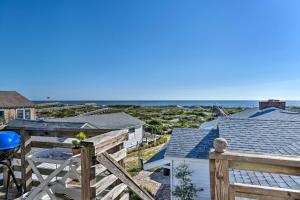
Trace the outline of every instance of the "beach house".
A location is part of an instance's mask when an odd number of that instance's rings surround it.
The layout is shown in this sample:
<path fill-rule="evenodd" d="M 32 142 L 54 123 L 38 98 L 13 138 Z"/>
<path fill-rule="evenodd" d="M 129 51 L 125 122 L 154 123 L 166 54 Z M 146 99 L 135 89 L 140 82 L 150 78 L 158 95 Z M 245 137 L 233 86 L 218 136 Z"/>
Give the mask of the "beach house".
<path fill-rule="evenodd" d="M 63 118 L 47 119 L 44 121 L 55 122 L 62 122 L 79 123 L 83 123 L 82 129 L 83 128 L 105 129 L 110 130 L 128 130 L 128 140 L 124 144 L 125 148 L 135 147 L 143 142 L 144 127 L 144 124 L 146 123 L 126 113 L 121 112 L 119 113 L 114 113 L 102 114 L 82 116 L 70 117 Z"/>
<path fill-rule="evenodd" d="M 174 129 L 170 140 L 167 146 L 145 163 L 144 167 L 146 170 L 156 167 L 164 167 L 170 169 L 170 190 L 173 191 L 178 182 L 173 172 L 182 164 L 186 164 L 192 172 L 191 180 L 196 188 L 201 189 L 198 193 L 197 199 L 211 199 L 209 160 L 209 153 L 213 146 L 213 142 L 217 137 L 225 138 L 228 142 L 228 149 L 234 151 L 250 153 L 269 154 L 296 156 L 300 156 L 300 113 L 285 110 L 285 103 L 273 100 L 261 103 L 259 108 L 248 109 L 239 113 L 227 116 L 220 117 L 212 123 L 207 124 L 198 129 L 190 128 L 183 128 Z M 292 189 L 300 189 L 300 177 L 279 174 L 242 170 L 230 170 L 230 182 L 235 183 L 243 183 L 264 186 Z M 170 198 L 176 199 L 172 193 Z"/>
<path fill-rule="evenodd" d="M 15 91 L 0 91 L 0 124 L 4 124 L 14 119 L 21 119 L 34 120 L 35 118 L 35 105 L 29 100 L 17 92 Z"/>

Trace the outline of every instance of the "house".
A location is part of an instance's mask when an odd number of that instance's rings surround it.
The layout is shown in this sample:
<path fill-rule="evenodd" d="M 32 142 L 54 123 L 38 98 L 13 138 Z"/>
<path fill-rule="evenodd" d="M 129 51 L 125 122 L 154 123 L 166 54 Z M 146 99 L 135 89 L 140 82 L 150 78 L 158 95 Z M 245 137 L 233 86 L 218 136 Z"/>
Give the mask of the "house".
<path fill-rule="evenodd" d="M 123 129 L 128 131 L 128 141 L 125 142 L 124 145 L 126 148 L 135 147 L 139 144 L 142 143 L 144 130 L 143 126 L 146 123 L 132 116 L 122 112 L 120 113 L 116 113 L 102 114 L 82 116 L 70 117 L 63 118 L 47 119 L 44 121 L 53 122 L 62 122 L 79 123 L 83 123 L 82 129 L 83 128 L 108 129 L 115 130 L 120 129 L 118 130 Z"/>
<path fill-rule="evenodd" d="M 29 100 L 17 92 L 15 91 L 0 91 L 0 124 L 7 123 L 12 120 L 15 119 L 19 119 L 34 120 L 36 116 L 35 115 L 35 105 Z"/>
<path fill-rule="evenodd" d="M 221 117 L 198 129 L 190 128 L 184 128 L 174 129 L 168 145 L 152 158 L 144 164 L 145 170 L 156 167 L 163 167 L 171 169 L 170 178 L 171 191 L 173 191 L 178 182 L 174 175 L 174 170 L 181 164 L 187 164 L 189 168 L 193 173 L 191 179 L 194 185 L 203 190 L 198 192 L 197 199 L 210 199 L 209 161 L 208 156 L 214 140 L 219 137 L 225 138 L 228 142 L 228 149 L 241 152 L 300 156 L 300 113 L 288 111 L 276 101 L 276 108 L 273 103 L 268 106 L 250 109 L 232 115 Z M 254 172 L 256 171 L 235 170 L 230 171 L 230 182 L 251 184 L 292 189 L 300 189 L 300 177 L 277 174 Z M 173 195 L 171 199 L 176 199 Z"/>

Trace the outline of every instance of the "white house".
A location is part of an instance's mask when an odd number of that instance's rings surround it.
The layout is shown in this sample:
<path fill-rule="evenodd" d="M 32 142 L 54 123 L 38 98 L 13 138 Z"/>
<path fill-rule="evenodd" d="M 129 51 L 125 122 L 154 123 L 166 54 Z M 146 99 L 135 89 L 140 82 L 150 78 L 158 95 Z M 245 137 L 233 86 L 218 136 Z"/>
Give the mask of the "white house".
<path fill-rule="evenodd" d="M 172 192 L 179 181 L 174 177 L 174 172 L 180 164 L 187 164 L 192 173 L 191 179 L 196 188 L 201 189 L 198 193 L 196 200 L 210 199 L 210 191 L 209 162 L 208 158 L 209 152 L 213 145 L 213 139 L 220 137 L 225 138 L 228 142 L 228 149 L 236 151 L 286 155 L 300 155 L 300 113 L 285 110 L 280 107 L 269 107 L 264 104 L 264 108 L 260 109 L 259 108 L 251 109 L 229 116 L 221 117 L 213 122 L 203 126 L 199 129 L 192 128 L 174 129 L 168 145 L 152 158 L 144 164 L 145 170 L 160 166 L 170 169 L 170 188 Z M 230 172 L 230 181 L 233 182 L 293 189 L 300 189 L 300 177 L 240 170 L 235 170 Z M 171 199 L 176 200 L 176 199 L 171 193 Z M 269 105 L 274 106 L 274 104 Z"/>
<path fill-rule="evenodd" d="M 81 128 L 92 128 L 103 129 L 128 130 L 128 139 L 129 140 L 124 143 L 125 148 L 135 147 L 136 146 L 142 142 L 144 130 L 143 126 L 146 123 L 128 114 L 122 112 L 120 113 L 116 113 L 102 114 L 83 116 L 69 117 L 63 118 L 47 119 L 44 121 L 59 122 L 77 122 L 86 124 Z"/>

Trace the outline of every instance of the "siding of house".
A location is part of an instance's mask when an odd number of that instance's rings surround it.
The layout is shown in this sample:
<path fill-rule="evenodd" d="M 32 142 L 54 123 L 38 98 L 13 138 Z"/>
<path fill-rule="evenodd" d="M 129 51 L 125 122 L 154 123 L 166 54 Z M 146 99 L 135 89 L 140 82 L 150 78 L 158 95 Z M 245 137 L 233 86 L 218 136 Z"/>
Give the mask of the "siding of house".
<path fill-rule="evenodd" d="M 186 160 L 180 159 L 173 159 L 171 163 L 171 176 L 170 174 L 171 180 L 171 191 L 173 191 L 175 187 L 179 182 L 174 175 L 175 171 L 176 168 L 182 164 L 187 164 L 192 172 L 192 176 L 190 177 L 192 181 L 196 188 L 200 188 L 204 190 L 203 191 L 199 191 L 198 194 L 197 198 L 194 200 L 210 200 L 210 188 L 209 167 L 209 162 L 208 160 L 200 159 L 184 159 Z M 175 198 L 171 193 L 171 199 L 173 200 L 177 200 L 177 198 Z"/>
<path fill-rule="evenodd" d="M 4 111 L 4 115 L 6 123 L 7 123 L 12 120 L 16 119 L 16 110 L 18 110 L 14 108 L 11 108 L 7 109 L 2 109 L 0 110 Z M 25 109 L 30 109 L 31 111 L 31 120 L 35 120 L 36 118 L 35 108 L 24 108 Z M 23 108 L 19 108 L 22 109 L 23 109 Z"/>
<path fill-rule="evenodd" d="M 124 147 L 127 148 L 133 147 L 137 145 L 138 144 L 142 143 L 143 133 L 143 126 L 141 126 L 136 128 L 135 127 L 135 132 L 131 133 L 127 133 L 129 134 L 128 137 L 128 141 L 124 142 Z"/>

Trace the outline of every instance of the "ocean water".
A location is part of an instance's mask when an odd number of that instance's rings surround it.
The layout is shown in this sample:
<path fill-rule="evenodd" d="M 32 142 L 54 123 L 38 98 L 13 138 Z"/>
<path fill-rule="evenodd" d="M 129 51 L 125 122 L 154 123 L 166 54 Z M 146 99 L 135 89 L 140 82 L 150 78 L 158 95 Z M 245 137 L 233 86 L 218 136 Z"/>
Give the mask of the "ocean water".
<path fill-rule="evenodd" d="M 154 100 L 156 101 L 150 100 L 131 100 L 133 101 L 126 100 L 122 101 L 122 100 L 111 101 L 105 100 L 93 100 L 83 101 L 77 100 L 74 100 L 70 101 L 32 101 L 35 103 L 49 103 L 58 102 L 72 105 L 76 104 L 95 103 L 98 105 L 127 105 L 148 106 L 167 106 L 171 105 L 186 106 L 210 106 L 217 105 L 225 107 L 245 107 L 249 108 L 254 107 L 258 107 L 259 101 L 257 100 Z M 287 102 L 287 106 L 300 106 L 300 101 L 285 101 Z"/>

